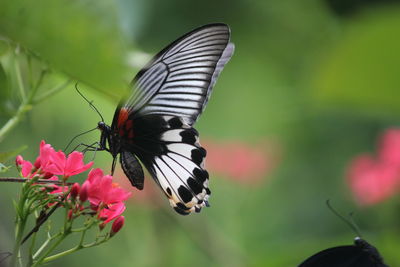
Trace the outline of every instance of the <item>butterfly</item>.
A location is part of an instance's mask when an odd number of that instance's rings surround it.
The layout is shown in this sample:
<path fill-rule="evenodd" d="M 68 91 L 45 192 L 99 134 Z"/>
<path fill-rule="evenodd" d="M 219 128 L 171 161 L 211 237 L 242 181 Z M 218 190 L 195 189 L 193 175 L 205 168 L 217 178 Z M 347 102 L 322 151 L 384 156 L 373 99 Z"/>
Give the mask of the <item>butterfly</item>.
<path fill-rule="evenodd" d="M 335 247 L 326 249 L 319 252 L 311 256 L 297 267 L 388 267 L 388 265 L 384 264 L 383 259 L 376 248 L 364 240 L 357 236 L 354 241 L 354 245 L 340 246 Z"/>
<path fill-rule="evenodd" d="M 199 134 L 193 126 L 204 109 L 208 101 L 213 88 L 220 73 L 233 54 L 234 46 L 230 41 L 230 28 L 226 24 L 216 23 L 196 28 L 173 42 L 156 55 L 136 76 L 131 83 L 132 91 L 130 96 L 121 100 L 114 114 L 111 126 L 106 125 L 103 121 L 99 122 L 97 127 L 101 132 L 99 150 L 107 150 L 113 156 L 112 175 L 115 169 L 116 161 L 119 154 L 121 168 L 133 186 L 140 190 L 144 188 L 144 176 L 142 165 L 146 168 L 167 197 L 171 205 L 179 214 L 186 215 L 195 212 L 200 212 L 202 207 L 209 206 L 208 199 L 211 193 L 208 185 L 209 175 L 204 166 L 206 151 L 199 143 Z"/>

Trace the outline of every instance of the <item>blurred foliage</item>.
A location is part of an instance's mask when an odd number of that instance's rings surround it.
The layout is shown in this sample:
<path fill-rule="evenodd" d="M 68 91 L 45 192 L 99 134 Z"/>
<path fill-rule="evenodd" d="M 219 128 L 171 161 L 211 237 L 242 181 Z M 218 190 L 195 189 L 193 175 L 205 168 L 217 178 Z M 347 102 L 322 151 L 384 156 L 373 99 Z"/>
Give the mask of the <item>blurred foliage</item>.
<path fill-rule="evenodd" d="M 369 10 L 362 15 L 357 17 L 355 21 L 345 29 L 342 40 L 340 39 L 327 57 L 319 67 L 315 83 L 314 91 L 319 103 L 328 104 L 334 102 L 333 105 L 341 104 L 351 109 L 364 109 L 364 112 L 391 114 L 399 111 L 398 99 L 392 96 L 397 94 L 400 82 L 397 67 L 400 57 L 398 50 L 400 43 L 400 8 L 388 8 L 380 10 Z"/>
<path fill-rule="evenodd" d="M 23 0 L 0 2 L 0 33 L 5 37 L 30 49 L 33 54 L 47 60 L 54 68 L 65 72 L 71 77 L 107 91 L 111 90 L 120 90 L 124 85 L 123 73 L 124 67 L 122 57 L 125 51 L 123 43 L 119 34 L 119 29 L 115 17 L 114 6 L 108 1 L 71 1 L 63 0 L 59 1 L 45 0 L 37 1 Z"/>
<path fill-rule="evenodd" d="M 354 4 L 356 12 L 340 12 L 346 9 L 332 8 L 331 1 L 315 0 L 298 1 L 254 0 L 190 1 L 123 0 L 113 1 L 19 0 L 0 2 L 0 81 L 1 126 L 13 115 L 20 100 L 15 89 L 16 79 L 12 73 L 16 46 L 36 62 L 33 68 L 37 77 L 44 66 L 51 71 L 41 86 L 41 93 L 69 78 L 80 81 L 80 89 L 96 106 L 110 124 L 119 94 L 138 69 L 128 66 L 130 53 L 139 51 L 154 54 L 167 44 L 194 27 L 211 22 L 225 22 L 232 27 L 232 40 L 236 46 L 235 54 L 220 77 L 206 111 L 196 126 L 202 137 L 216 141 L 237 139 L 256 144 L 262 140 L 271 141 L 281 148 L 281 161 L 276 171 L 266 175 L 264 183 L 242 184 L 211 175 L 211 207 L 186 218 L 174 213 L 159 192 L 146 201 L 137 200 L 149 191 L 148 185 L 143 192 L 136 192 L 128 206 L 126 225 L 114 241 L 100 247 L 63 259 L 59 266 L 79 266 L 84 264 L 134 266 L 293 266 L 324 248 L 351 243 L 355 234 L 326 208 L 325 201 L 329 198 L 337 209 L 344 214 L 353 211 L 364 238 L 377 247 L 390 266 L 400 266 L 398 254 L 400 247 L 400 197 L 395 197 L 373 207 L 363 208 L 356 206 L 345 179 L 347 164 L 357 153 L 374 150 L 376 139 L 385 128 L 399 126 L 399 76 L 397 72 L 400 20 L 398 4 L 385 5 L 388 1 L 347 1 L 346 5 Z M 30 148 L 23 153 L 28 158 L 37 153 L 39 141 L 43 139 L 61 149 L 77 134 L 96 126 L 99 117 L 75 91 L 72 83 L 65 89 L 35 105 L 25 118 L 0 145 L 0 151 L 9 151 L 26 144 Z M 2 218 L 0 225 L 0 251 L 8 251 L 12 243 L 13 220 L 11 202 L 19 186 L 2 184 L 0 192 Z M 112 157 L 106 153 L 96 153 L 96 166 L 109 169 Z M 99 133 L 92 133 L 81 137 L 79 142 L 91 143 L 99 139 Z M 26 66 L 29 60 L 21 59 L 22 66 Z M 28 72 L 22 67 L 23 78 Z M 3 88 L 13 88 L 9 93 Z"/>

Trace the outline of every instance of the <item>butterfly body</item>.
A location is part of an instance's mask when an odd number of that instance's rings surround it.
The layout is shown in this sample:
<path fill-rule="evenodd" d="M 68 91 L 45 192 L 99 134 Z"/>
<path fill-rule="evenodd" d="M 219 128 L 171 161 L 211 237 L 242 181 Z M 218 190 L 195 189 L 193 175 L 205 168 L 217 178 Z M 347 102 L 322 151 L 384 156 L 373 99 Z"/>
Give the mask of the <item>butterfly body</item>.
<path fill-rule="evenodd" d="M 342 246 L 335 247 L 326 249 L 319 252 L 313 255 L 300 264 L 299 267 L 388 267 L 383 261 L 383 259 L 376 248 L 361 238 L 357 237 L 354 241 L 354 245 Z"/>
<path fill-rule="evenodd" d="M 229 41 L 230 33 L 229 27 L 224 24 L 218 23 L 203 26 L 192 31 L 183 36 L 168 46 L 155 56 L 151 62 L 138 73 L 132 83 L 133 93 L 127 98 L 122 100 L 115 112 L 111 127 L 100 121 L 97 127 L 101 130 L 100 145 L 100 150 L 106 150 L 113 156 L 112 173 L 114 172 L 117 157 L 120 156 L 121 167 L 133 186 L 142 191 L 144 184 L 144 176 L 141 164 L 145 167 L 170 201 L 171 206 L 179 213 L 184 215 L 200 211 L 202 207 L 208 206 L 208 199 L 211 192 L 208 187 L 209 176 L 204 166 L 204 159 L 207 151 L 200 145 L 197 131 L 193 126 L 204 109 L 207 103 L 216 80 L 221 71 L 232 55 L 234 47 Z"/>

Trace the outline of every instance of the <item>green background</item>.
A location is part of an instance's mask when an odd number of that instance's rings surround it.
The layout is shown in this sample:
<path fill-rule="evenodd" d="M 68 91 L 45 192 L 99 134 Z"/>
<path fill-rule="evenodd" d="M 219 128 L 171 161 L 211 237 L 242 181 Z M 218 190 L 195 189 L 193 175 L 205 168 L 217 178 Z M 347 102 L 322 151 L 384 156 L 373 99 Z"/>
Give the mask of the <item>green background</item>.
<path fill-rule="evenodd" d="M 146 61 L 134 59 L 145 53 L 152 55 L 181 35 L 198 26 L 213 22 L 224 22 L 230 25 L 236 50 L 219 79 L 207 108 L 196 127 L 201 132 L 201 138 L 220 141 L 238 141 L 254 145 L 267 140 L 280 147 L 280 159 L 276 168 L 257 184 L 241 183 L 211 173 L 211 206 L 200 213 L 185 217 L 175 214 L 161 194 L 152 194 L 150 200 L 142 201 L 143 192 L 136 191 L 127 206 L 125 227 L 111 241 L 99 247 L 81 251 L 52 263 L 58 266 L 276 266 L 295 266 L 311 255 L 324 248 L 352 243 L 355 233 L 327 209 L 325 202 L 328 198 L 344 215 L 352 211 L 364 238 L 377 247 L 390 266 L 400 266 L 400 204 L 398 195 L 372 207 L 358 207 L 345 180 L 346 169 L 351 159 L 363 152 L 375 153 L 377 139 L 387 127 L 396 127 L 400 121 L 400 51 L 400 5 L 395 1 L 377 1 L 361 5 L 359 1 L 285 0 L 160 1 L 152 0 L 86 1 L 56 0 L 0 1 L 0 126 L 14 114 L 20 102 L 12 69 L 16 44 L 34 53 L 34 69 L 39 70 L 44 64 L 51 70 L 40 91 L 68 79 L 73 80 L 65 89 L 36 105 L 0 144 L 0 151 L 9 151 L 25 145 L 24 157 L 33 161 L 38 153 L 39 142 L 43 139 L 62 150 L 72 137 L 97 125 L 99 117 L 74 90 L 74 81 L 79 81 L 81 90 L 99 109 L 107 122 L 111 122 L 117 102 L 139 67 L 131 64 L 143 65 Z M 12 250 L 14 212 L 11 200 L 17 196 L 19 185 L 2 183 L 0 189 L 0 251 Z M 112 157 L 106 153 L 97 153 L 95 165 L 109 171 Z M 79 139 L 86 143 L 98 141 L 99 131 Z M 14 168 L 4 175 L 11 176 L 17 174 Z"/>

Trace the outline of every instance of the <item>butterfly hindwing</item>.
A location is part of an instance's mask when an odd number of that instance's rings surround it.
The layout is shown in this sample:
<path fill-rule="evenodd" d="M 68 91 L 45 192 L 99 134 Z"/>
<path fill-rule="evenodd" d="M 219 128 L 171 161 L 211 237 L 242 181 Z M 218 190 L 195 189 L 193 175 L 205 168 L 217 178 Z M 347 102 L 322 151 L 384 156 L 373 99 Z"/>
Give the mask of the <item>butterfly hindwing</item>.
<path fill-rule="evenodd" d="M 147 168 L 154 179 L 164 192 L 169 199 L 172 207 L 178 212 L 182 214 L 188 214 L 193 211 L 199 211 L 203 206 L 208 205 L 208 198 L 211 192 L 208 187 L 208 173 L 204 168 L 204 159 L 206 155 L 205 149 L 200 146 L 198 138 L 198 132 L 178 117 L 149 115 L 141 118 L 137 120 L 136 126 L 143 130 L 134 130 L 137 134 L 135 138 L 136 143 L 130 147 Z"/>

